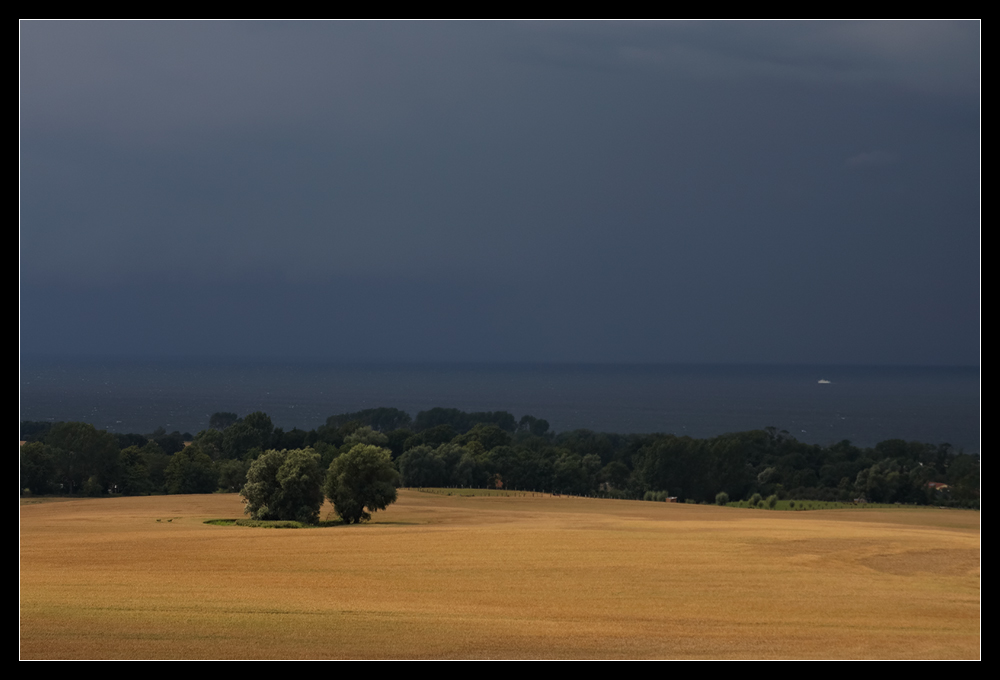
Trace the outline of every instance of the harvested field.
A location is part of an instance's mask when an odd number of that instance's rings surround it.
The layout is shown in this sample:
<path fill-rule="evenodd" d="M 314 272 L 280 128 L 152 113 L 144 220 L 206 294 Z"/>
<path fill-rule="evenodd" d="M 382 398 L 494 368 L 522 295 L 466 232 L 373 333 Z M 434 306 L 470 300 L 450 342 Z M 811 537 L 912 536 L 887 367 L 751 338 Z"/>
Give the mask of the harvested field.
<path fill-rule="evenodd" d="M 980 535 L 979 512 L 922 508 L 780 512 L 661 503 L 540 497 L 458 497 L 402 490 L 398 502 L 365 525 L 290 530 L 205 525 L 205 519 L 241 517 L 238 495 L 163 496 L 26 503 L 21 507 L 21 658 L 501 658 L 892 658 L 980 658 Z"/>

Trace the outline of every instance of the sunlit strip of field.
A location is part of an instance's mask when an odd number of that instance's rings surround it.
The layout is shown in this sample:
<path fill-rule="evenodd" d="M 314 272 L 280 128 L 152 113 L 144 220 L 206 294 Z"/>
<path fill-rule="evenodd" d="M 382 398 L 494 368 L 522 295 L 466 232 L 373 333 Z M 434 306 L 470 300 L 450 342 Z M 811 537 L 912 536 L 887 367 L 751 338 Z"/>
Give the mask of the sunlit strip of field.
<path fill-rule="evenodd" d="M 235 494 L 82 500 L 25 505 L 21 509 L 21 658 L 978 658 L 980 654 L 980 533 L 978 512 L 934 509 L 838 510 L 797 513 L 644 502 L 538 497 L 463 497 L 402 491 L 398 502 L 367 525 L 306 529 L 267 529 L 203 524 L 206 519 L 241 516 L 241 504 Z"/>

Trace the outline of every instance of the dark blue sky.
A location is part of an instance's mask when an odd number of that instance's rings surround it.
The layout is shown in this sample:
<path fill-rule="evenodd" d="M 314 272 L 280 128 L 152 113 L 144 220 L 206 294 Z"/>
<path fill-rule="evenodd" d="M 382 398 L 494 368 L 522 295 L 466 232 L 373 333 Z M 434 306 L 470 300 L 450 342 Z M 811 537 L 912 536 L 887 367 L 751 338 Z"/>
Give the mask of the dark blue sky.
<path fill-rule="evenodd" d="M 22 354 L 47 355 L 372 360 L 975 364 L 979 361 L 980 277 L 980 23 L 972 22 L 25 22 L 20 22 L 20 257 Z"/>

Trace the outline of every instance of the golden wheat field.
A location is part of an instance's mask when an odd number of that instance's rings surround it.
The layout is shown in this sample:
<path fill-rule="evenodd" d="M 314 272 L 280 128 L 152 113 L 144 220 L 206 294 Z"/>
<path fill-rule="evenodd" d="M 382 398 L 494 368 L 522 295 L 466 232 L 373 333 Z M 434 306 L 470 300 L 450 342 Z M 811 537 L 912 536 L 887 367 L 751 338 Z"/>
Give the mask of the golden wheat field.
<path fill-rule="evenodd" d="M 20 656 L 25 659 L 114 658 L 324 658 L 491 658 L 723 659 L 738 658 L 980 658 L 980 513 L 929 508 L 779 512 L 659 503 L 543 497 L 457 497 L 402 490 L 398 502 L 366 525 L 291 530 L 207 525 L 205 519 L 241 517 L 242 506 L 237 494 L 24 502 L 20 519 Z"/>

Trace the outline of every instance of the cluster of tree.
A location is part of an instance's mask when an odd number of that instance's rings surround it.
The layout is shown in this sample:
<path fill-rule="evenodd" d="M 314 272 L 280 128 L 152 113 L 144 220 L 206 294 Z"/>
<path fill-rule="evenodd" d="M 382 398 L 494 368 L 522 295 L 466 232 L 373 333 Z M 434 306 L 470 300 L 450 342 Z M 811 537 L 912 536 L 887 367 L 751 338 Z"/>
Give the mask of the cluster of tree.
<path fill-rule="evenodd" d="M 158 492 L 175 493 L 210 492 L 216 490 L 218 475 L 211 460 L 202 460 L 184 445 L 184 440 L 191 440 L 191 435 L 176 433 L 166 435 L 160 431 L 145 435 L 117 435 L 96 429 L 91 424 L 76 422 L 63 422 L 40 427 L 32 422 L 22 429 L 23 443 L 20 454 L 21 488 L 35 494 L 74 494 L 99 495 L 110 493 L 141 495 Z"/>
<path fill-rule="evenodd" d="M 249 467 L 246 483 L 241 491 L 247 515 L 259 520 L 293 520 L 305 523 L 317 523 L 324 497 L 330 499 L 338 515 L 348 524 L 369 520 L 372 512 L 384 509 L 397 499 L 398 474 L 392 464 L 389 450 L 360 442 L 333 460 L 325 475 L 320 465 L 320 456 L 313 449 L 269 450 L 258 457 Z"/>
<path fill-rule="evenodd" d="M 236 421 L 223 431 L 208 429 L 194 435 L 177 432 L 168 434 L 161 429 L 149 434 L 114 434 L 99 430 L 86 423 L 74 422 L 46 423 L 22 422 L 21 473 L 21 488 L 35 494 L 140 495 L 155 493 L 209 493 L 219 490 L 238 491 L 244 483 L 249 465 L 258 452 L 275 440 L 275 431 L 267 415 L 258 413 Z"/>
<path fill-rule="evenodd" d="M 949 446 L 890 440 L 865 449 L 844 441 L 831 446 L 808 445 L 775 428 L 698 439 L 667 434 L 626 435 L 578 430 L 554 434 L 546 421 L 526 415 L 519 420 L 507 412 L 466 413 L 456 409 L 433 408 L 412 418 L 399 409 L 379 408 L 331 416 L 324 425 L 310 431 L 275 428 L 267 415 L 259 412 L 240 418 L 228 412 L 213 415 L 210 428 L 188 438 L 189 444 L 176 449 L 166 432 L 143 435 L 112 435 L 81 423 L 22 424 L 22 436 L 32 442 L 22 447 L 21 487 L 36 493 L 195 493 L 244 488 L 251 465 L 267 451 L 312 450 L 322 471 L 360 444 L 386 450 L 403 486 L 494 487 L 640 499 L 649 491 L 701 502 L 713 502 L 720 491 L 737 501 L 758 494 L 788 499 L 922 503 L 979 506 L 979 457 L 955 451 Z"/>

